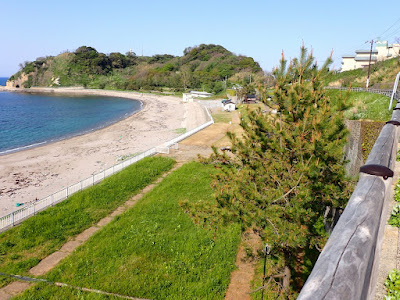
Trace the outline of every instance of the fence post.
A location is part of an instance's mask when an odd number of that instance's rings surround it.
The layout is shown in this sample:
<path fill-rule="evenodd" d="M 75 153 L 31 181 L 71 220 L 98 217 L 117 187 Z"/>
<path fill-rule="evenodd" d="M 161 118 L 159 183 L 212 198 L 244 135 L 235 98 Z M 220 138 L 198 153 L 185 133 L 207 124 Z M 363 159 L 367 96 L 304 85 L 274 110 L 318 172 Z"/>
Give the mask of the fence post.
<path fill-rule="evenodd" d="M 66 198 L 68 198 L 69 194 L 69 189 L 67 185 L 66 192 Z"/>
<path fill-rule="evenodd" d="M 92 187 L 94 184 L 94 174 L 92 174 Z"/>
<path fill-rule="evenodd" d="M 36 212 L 35 209 L 35 202 L 33 202 L 33 214 L 34 216 Z"/>
<path fill-rule="evenodd" d="M 51 206 L 53 206 L 54 202 L 54 194 L 52 194 L 51 197 Z"/>
<path fill-rule="evenodd" d="M 12 226 L 14 226 L 14 213 L 13 211 L 11 217 L 12 215 Z"/>

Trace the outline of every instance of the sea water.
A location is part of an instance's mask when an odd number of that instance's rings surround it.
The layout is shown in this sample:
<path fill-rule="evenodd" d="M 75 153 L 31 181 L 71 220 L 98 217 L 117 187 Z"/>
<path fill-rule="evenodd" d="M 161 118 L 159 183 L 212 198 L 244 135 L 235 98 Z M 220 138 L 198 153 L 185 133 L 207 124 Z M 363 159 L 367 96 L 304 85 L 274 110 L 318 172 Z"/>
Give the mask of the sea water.
<path fill-rule="evenodd" d="M 8 79 L 7 77 L 0 77 L 0 86 L 6 86 L 6 83 Z"/>
<path fill-rule="evenodd" d="M 28 94 L 20 93 L 0 92 L 0 155 L 22 150 L 32 147 L 82 134 L 107 126 L 131 115 L 141 109 L 142 104 L 140 101 L 118 98 L 91 96 L 72 97 L 66 96 L 53 96 L 41 94 Z"/>

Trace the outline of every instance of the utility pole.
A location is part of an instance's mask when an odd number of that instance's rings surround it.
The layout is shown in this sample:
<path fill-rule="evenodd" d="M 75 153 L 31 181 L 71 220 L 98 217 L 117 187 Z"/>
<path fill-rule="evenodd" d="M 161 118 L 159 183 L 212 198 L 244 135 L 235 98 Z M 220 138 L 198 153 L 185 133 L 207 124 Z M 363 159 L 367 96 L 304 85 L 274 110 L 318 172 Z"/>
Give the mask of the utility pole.
<path fill-rule="evenodd" d="M 370 54 L 369 58 L 368 73 L 366 85 L 366 89 L 368 89 L 369 85 L 370 69 L 371 65 L 372 51 L 374 40 L 370 40 L 372 41 L 368 41 L 365 43 L 371 43 Z"/>

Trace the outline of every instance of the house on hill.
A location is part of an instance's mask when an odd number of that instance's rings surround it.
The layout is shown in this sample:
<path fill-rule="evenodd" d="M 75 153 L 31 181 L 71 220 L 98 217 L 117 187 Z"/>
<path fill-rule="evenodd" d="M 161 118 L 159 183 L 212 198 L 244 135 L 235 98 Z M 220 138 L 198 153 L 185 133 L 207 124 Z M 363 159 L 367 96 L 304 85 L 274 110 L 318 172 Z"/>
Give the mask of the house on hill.
<path fill-rule="evenodd" d="M 247 94 L 245 97 L 245 98 L 244 102 L 248 104 L 251 103 L 255 103 L 257 102 L 257 98 L 255 94 Z"/>
<path fill-rule="evenodd" d="M 370 55 L 371 53 L 371 65 L 378 61 L 382 61 L 391 58 L 396 57 L 400 55 L 400 44 L 395 44 L 389 45 L 387 41 L 377 41 L 376 43 L 375 50 L 369 51 L 371 50 L 356 50 L 356 55 L 342 55 L 342 65 L 341 72 L 346 71 L 352 70 L 365 67 L 368 67 L 369 63 Z"/>

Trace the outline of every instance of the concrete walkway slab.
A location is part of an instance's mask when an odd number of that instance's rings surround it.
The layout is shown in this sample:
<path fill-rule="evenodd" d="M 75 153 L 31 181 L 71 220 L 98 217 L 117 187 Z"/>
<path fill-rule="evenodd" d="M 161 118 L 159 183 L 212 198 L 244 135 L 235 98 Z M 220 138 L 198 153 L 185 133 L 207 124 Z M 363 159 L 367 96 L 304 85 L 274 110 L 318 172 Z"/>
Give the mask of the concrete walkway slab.
<path fill-rule="evenodd" d="M 112 216 L 108 216 L 100 220 L 97 224 L 98 227 L 102 227 L 110 223 L 114 218 Z"/>
<path fill-rule="evenodd" d="M 75 240 L 83 242 L 87 241 L 92 235 L 100 229 L 100 227 L 99 227 L 94 226 L 87 229 L 77 236 L 76 236 Z"/>
<path fill-rule="evenodd" d="M 45 258 L 36 266 L 31 269 L 30 269 L 29 273 L 35 276 L 40 276 L 45 274 L 58 264 L 59 262 L 70 254 L 70 252 L 67 252 L 57 251 Z"/>
<path fill-rule="evenodd" d="M 60 250 L 61 252 L 65 252 L 72 253 L 78 246 L 82 244 L 83 243 L 75 240 L 72 240 L 63 245 L 61 249 Z"/>
<path fill-rule="evenodd" d="M 30 287 L 31 283 L 25 282 L 15 281 L 6 286 L 1 289 L 0 290 L 0 299 L 3 300 L 11 299 L 12 297 L 17 295 L 25 290 Z"/>
<path fill-rule="evenodd" d="M 387 277 L 389 272 L 397 267 L 399 268 L 398 252 L 400 249 L 399 228 L 386 224 L 384 229 L 384 235 L 381 249 L 380 254 L 378 271 L 377 280 L 374 298 L 376 300 L 380 300 L 385 299 L 387 292 L 384 283 Z M 397 183 L 399 179 L 400 171 L 400 162 L 396 161 L 395 166 L 394 175 L 392 183 L 392 197 L 389 202 L 387 208 L 386 219 L 386 223 L 390 217 L 393 208 L 395 204 L 394 197 L 394 190 Z M 398 149 L 400 149 L 400 145 L 398 145 Z"/>

